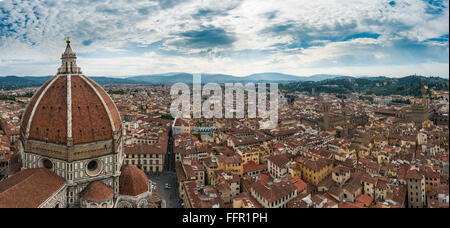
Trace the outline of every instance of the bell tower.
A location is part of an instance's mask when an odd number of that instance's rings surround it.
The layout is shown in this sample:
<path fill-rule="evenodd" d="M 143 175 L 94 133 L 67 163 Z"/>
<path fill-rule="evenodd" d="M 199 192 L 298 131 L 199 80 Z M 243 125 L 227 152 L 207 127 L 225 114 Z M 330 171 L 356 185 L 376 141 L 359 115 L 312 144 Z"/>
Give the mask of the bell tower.
<path fill-rule="evenodd" d="M 426 96 L 426 91 L 424 81 L 423 79 L 421 82 L 421 92 L 422 98 L 425 98 Z"/>

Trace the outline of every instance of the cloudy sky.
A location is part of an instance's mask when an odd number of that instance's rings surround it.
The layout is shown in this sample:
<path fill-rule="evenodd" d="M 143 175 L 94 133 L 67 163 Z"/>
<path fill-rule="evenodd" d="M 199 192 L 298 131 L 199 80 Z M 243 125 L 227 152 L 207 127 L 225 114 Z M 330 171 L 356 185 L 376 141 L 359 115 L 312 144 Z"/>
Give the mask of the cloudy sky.
<path fill-rule="evenodd" d="M 306 76 L 317 74 L 366 75 L 377 76 L 381 75 L 395 77 L 415 74 L 449 77 L 449 0 L 443 0 L 220 0 L 71 0 L 0 0 L 0 75 L 51 75 L 56 73 L 60 56 L 65 47 L 65 36 L 70 36 L 73 48 L 79 56 L 78 62 L 85 74 L 92 75 L 122 76 L 174 72 L 205 73 L 221 73 L 242 76 L 254 73 L 275 72 Z"/>

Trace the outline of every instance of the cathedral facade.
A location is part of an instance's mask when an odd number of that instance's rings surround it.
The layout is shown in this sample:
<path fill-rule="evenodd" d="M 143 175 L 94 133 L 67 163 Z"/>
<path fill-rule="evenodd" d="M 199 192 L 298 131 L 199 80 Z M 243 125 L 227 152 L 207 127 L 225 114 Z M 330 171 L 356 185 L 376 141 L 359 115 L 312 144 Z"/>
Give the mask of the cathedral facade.
<path fill-rule="evenodd" d="M 19 143 L 19 161 L 22 167 L 20 172 L 0 183 L 0 207 L 101 207 L 105 208 L 120 207 L 164 207 L 164 201 L 153 194 L 148 180 L 145 174 L 136 167 L 129 165 L 124 166 L 123 131 L 119 113 L 114 103 L 107 93 L 96 83 L 82 73 L 76 62 L 77 58 L 68 39 L 65 51 L 62 55 L 62 63 L 56 75 L 44 84 L 35 94 L 31 100 L 22 118 Z M 27 194 L 35 197 L 31 200 L 24 198 Z M 39 181 L 39 186 L 34 184 Z"/>

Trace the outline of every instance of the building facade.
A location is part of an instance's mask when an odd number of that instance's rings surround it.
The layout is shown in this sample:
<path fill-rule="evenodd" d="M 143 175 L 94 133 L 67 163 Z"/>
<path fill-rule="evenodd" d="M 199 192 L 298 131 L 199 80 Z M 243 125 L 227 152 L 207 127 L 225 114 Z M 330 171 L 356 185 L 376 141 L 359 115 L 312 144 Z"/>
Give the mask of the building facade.
<path fill-rule="evenodd" d="M 407 181 L 408 207 L 411 208 L 423 208 L 425 205 L 426 197 L 425 177 L 417 170 L 413 167 L 412 169 L 408 170 L 406 177 Z"/>

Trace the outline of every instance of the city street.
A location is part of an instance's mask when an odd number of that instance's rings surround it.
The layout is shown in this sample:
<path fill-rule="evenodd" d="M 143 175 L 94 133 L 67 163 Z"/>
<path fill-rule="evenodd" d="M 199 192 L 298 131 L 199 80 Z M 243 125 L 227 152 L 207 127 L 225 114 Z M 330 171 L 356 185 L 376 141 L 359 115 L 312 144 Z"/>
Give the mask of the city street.
<path fill-rule="evenodd" d="M 173 153 L 173 138 L 170 136 L 168 144 L 168 152 L 165 159 L 164 172 L 157 174 L 148 174 L 148 178 L 156 185 L 156 192 L 162 196 L 166 199 L 167 208 L 181 208 L 180 200 L 178 197 L 177 178 L 175 170 L 175 157 Z M 169 184 L 169 189 L 166 189 L 164 185 Z"/>
<path fill-rule="evenodd" d="M 149 174 L 148 176 L 149 180 L 151 180 L 153 184 L 156 184 L 156 191 L 159 195 L 163 196 L 166 201 L 167 208 L 181 208 L 181 205 L 178 196 L 177 182 L 176 173 L 174 172 L 165 171 L 164 173 L 156 174 Z M 166 183 L 168 183 L 170 187 L 169 190 L 165 188 Z"/>
<path fill-rule="evenodd" d="M 173 138 L 170 132 L 169 135 L 168 146 L 167 153 L 165 158 L 165 162 L 164 169 L 167 171 L 175 171 L 175 155 L 173 151 Z"/>

